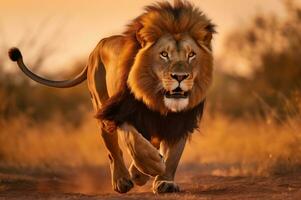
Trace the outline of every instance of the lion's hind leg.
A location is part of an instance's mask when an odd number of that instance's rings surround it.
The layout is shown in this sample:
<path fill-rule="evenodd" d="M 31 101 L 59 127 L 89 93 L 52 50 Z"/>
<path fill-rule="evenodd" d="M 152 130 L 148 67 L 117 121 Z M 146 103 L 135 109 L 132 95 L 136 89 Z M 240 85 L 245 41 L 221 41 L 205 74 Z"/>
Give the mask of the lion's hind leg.
<path fill-rule="evenodd" d="M 108 151 L 110 162 L 111 175 L 112 185 L 114 190 L 120 193 L 124 193 L 128 192 L 132 187 L 133 189 L 133 184 L 131 180 L 130 175 L 124 162 L 123 155 L 118 143 L 118 136 L 115 124 L 112 121 L 98 120 L 102 139 Z M 106 72 L 104 67 L 99 58 L 97 53 L 90 55 L 90 63 L 88 69 L 88 84 L 94 109 L 97 112 L 102 106 L 105 101 L 109 98 L 106 85 Z"/>
<path fill-rule="evenodd" d="M 133 189 L 133 184 L 131 180 L 130 175 L 125 165 L 122 152 L 118 144 L 118 136 L 116 130 L 115 132 L 111 132 L 109 133 L 104 130 L 102 130 L 102 137 L 106 147 L 108 149 L 109 153 L 110 165 L 111 173 L 112 185 L 114 190 L 120 193 L 124 193 L 128 192 L 132 187 Z"/>

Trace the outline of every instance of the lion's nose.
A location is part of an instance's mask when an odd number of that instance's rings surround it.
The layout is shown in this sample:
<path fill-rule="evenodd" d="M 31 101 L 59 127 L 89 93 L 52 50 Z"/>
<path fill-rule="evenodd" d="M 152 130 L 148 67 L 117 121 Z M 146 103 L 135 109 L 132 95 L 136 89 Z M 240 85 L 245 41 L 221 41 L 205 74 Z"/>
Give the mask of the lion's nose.
<path fill-rule="evenodd" d="M 170 74 L 172 78 L 180 82 L 188 78 L 189 76 L 190 75 L 186 73 L 182 74 L 184 73 L 179 74 L 181 73 L 172 73 Z"/>

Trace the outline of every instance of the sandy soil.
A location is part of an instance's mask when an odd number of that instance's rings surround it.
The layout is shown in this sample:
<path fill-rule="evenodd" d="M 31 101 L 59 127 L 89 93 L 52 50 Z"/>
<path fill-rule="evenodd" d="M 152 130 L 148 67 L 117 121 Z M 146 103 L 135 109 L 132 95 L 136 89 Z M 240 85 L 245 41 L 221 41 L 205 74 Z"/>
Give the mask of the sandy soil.
<path fill-rule="evenodd" d="M 135 187 L 131 192 L 122 195 L 116 193 L 111 190 L 109 172 L 107 168 L 93 167 L 85 167 L 83 168 L 71 169 L 59 171 L 46 170 L 40 171 L 36 169 L 31 169 L 15 170 L 7 168 L 0 169 L 0 199 L 21 199 L 25 200 L 38 199 L 49 199 L 53 200 L 62 199 L 105 199 L 109 200 L 128 199 L 160 199 L 164 200 L 179 199 L 183 200 L 210 199 L 238 199 L 270 199 L 274 200 L 283 199 L 301 199 L 301 173 L 297 173 L 286 175 L 277 175 L 266 177 L 230 177 L 206 175 L 205 173 L 200 173 L 200 170 L 188 170 L 190 167 L 181 167 L 177 176 L 177 180 L 182 190 L 179 194 L 154 195 L 151 191 L 151 182 L 142 187 Z"/>

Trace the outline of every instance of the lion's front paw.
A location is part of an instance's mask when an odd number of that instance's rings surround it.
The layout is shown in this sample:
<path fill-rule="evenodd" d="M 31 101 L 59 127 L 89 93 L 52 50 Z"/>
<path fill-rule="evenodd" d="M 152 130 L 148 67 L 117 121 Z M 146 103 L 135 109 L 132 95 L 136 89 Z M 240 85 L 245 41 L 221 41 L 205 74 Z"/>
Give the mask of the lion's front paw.
<path fill-rule="evenodd" d="M 180 192 L 180 189 L 178 185 L 173 181 L 155 181 L 153 185 L 153 192 L 156 193 L 173 193 Z"/>
<path fill-rule="evenodd" d="M 125 168 L 124 163 L 113 164 L 115 162 L 111 163 L 112 182 L 112 184 L 113 190 L 119 193 L 125 193 L 129 191 L 129 190 L 133 188 L 133 183 L 131 180 L 130 175 L 127 169 Z"/>
<path fill-rule="evenodd" d="M 113 182 L 113 188 L 116 192 L 121 193 L 125 193 L 129 191 L 129 190 L 133 188 L 134 185 L 133 185 L 132 181 L 128 178 L 126 178 L 122 177 L 118 179 Z"/>

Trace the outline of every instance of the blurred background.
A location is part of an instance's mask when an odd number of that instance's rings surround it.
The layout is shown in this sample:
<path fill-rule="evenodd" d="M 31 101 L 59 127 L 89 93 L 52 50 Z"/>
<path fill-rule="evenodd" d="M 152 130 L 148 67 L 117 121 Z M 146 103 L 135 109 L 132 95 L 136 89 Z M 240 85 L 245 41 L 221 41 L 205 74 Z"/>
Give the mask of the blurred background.
<path fill-rule="evenodd" d="M 55 0 L 50 1 L 32 0 L 23 1 L 17 0 L 1 0 L 0 5 L 0 173 L 24 175 L 46 176 L 50 174 L 59 177 L 65 177 L 64 181 L 68 180 L 73 184 L 61 184 L 69 190 L 92 192 L 104 186 L 95 179 L 104 176 L 109 184 L 108 158 L 99 135 L 86 84 L 70 89 L 54 89 L 38 85 L 23 75 L 14 63 L 8 60 L 7 52 L 10 47 L 17 46 L 22 50 L 25 62 L 35 72 L 46 77 L 57 80 L 72 77 L 84 67 L 89 54 L 101 38 L 121 33 L 127 23 L 142 12 L 143 6 L 153 2 L 149 0 L 114 1 L 94 0 L 87 1 L 77 0 L 71 2 Z M 180 170 L 184 171 L 195 169 L 201 173 L 222 176 L 286 174 L 295 172 L 301 169 L 301 6 L 301 0 L 252 0 L 247 1 L 235 0 L 193 0 L 194 4 L 202 9 L 217 26 L 217 33 L 214 38 L 215 65 L 214 82 L 208 95 L 206 111 L 200 132 L 193 135 L 185 151 Z M 44 191 L 48 188 L 44 185 L 39 185 Z M 77 172 L 74 176 L 73 170 Z"/>

